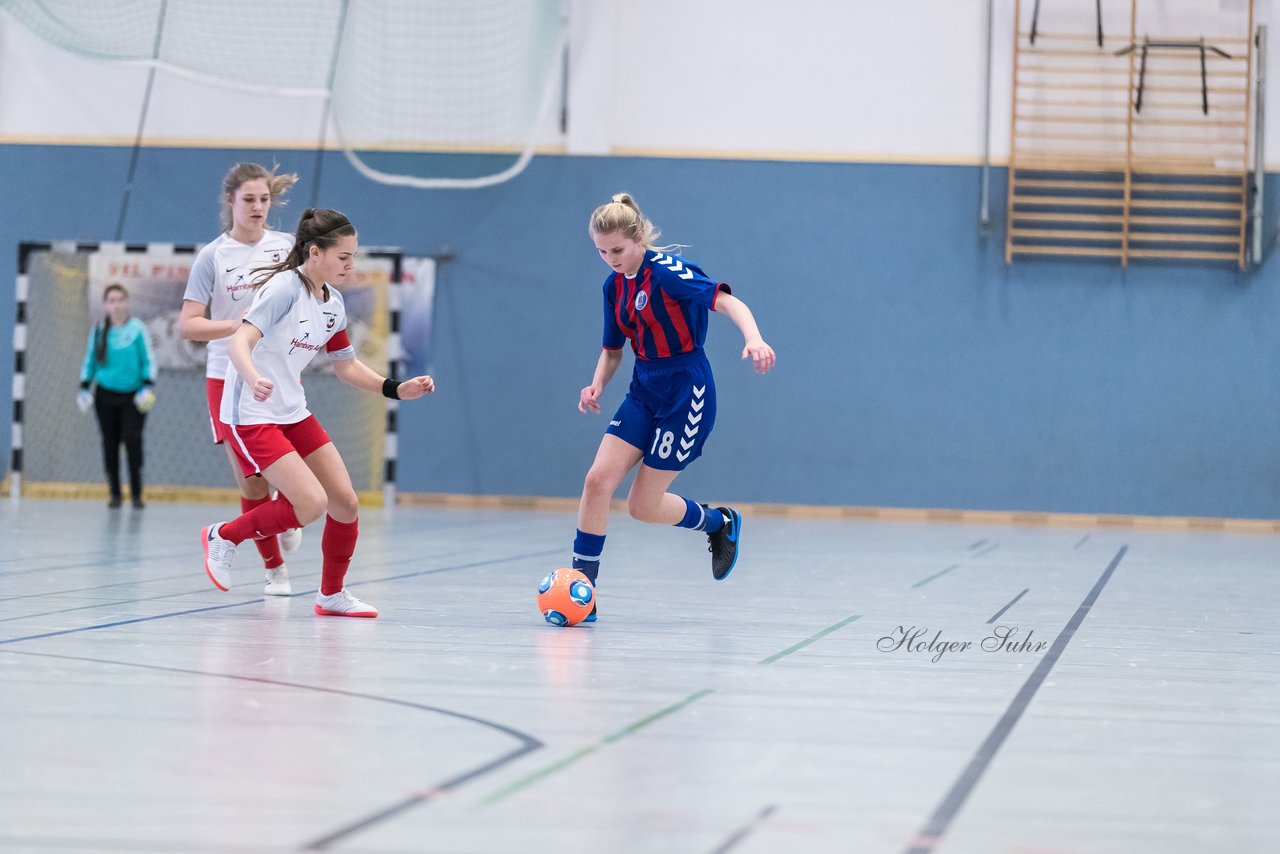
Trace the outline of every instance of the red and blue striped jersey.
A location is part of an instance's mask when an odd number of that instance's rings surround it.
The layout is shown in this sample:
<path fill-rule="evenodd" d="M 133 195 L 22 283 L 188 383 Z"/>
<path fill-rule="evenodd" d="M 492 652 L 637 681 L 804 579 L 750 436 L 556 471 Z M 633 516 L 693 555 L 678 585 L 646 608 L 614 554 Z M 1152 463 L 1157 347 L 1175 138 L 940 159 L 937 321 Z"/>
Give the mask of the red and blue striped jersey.
<path fill-rule="evenodd" d="M 604 284 L 604 324 L 603 345 L 605 349 L 620 349 L 628 338 L 638 360 L 660 359 L 700 349 L 705 340 L 709 310 L 714 310 L 717 297 L 721 291 L 732 293 L 728 284 L 711 281 L 698 266 L 677 256 L 649 250 L 636 275 L 629 279 L 621 273 L 610 274 Z"/>

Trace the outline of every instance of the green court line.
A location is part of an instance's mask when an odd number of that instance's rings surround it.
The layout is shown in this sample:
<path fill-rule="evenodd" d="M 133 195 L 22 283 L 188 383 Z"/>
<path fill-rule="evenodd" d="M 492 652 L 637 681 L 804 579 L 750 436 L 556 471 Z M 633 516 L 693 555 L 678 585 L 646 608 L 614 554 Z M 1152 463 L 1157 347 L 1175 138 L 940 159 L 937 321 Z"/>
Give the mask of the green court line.
<path fill-rule="evenodd" d="M 861 615 L 855 614 L 835 624 L 824 629 L 792 646 L 762 660 L 758 664 L 763 665 L 770 664 L 806 647 L 837 630 L 859 619 Z"/>
<path fill-rule="evenodd" d="M 913 588 L 917 588 L 955 569 L 959 568 L 959 563 L 946 568 L 941 571 L 922 580 L 912 585 Z"/>
<path fill-rule="evenodd" d="M 663 718 L 675 713 L 712 693 L 714 689 L 702 689 L 671 705 L 637 721 L 610 735 L 557 761 L 540 768 L 502 789 L 480 802 L 480 806 L 488 806 L 501 801 L 560 771 L 573 765 L 603 748 L 632 734 Z M 759 665 L 770 664 L 796 652 L 859 619 L 861 615 L 854 614 L 779 652 L 760 661 Z"/>
<path fill-rule="evenodd" d="M 606 737 L 596 744 L 582 749 L 556 762 L 537 770 L 485 799 L 481 804 L 487 806 L 502 800 L 542 779 L 572 765 L 606 745 L 620 740 L 651 724 L 688 706 L 713 692 L 712 689 L 703 689 L 692 694 L 676 703 L 631 724 L 619 731 Z"/>

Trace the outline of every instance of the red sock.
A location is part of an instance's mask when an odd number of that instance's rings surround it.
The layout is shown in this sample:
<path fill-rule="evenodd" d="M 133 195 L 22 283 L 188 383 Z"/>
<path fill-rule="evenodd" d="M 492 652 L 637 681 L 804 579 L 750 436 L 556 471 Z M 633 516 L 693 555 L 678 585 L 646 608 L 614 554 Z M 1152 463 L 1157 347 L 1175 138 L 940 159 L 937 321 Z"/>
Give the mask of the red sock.
<path fill-rule="evenodd" d="M 255 539 L 274 536 L 292 527 L 301 527 L 292 505 L 281 495 L 275 499 L 267 501 L 229 522 L 222 523 L 219 528 L 219 536 L 228 540 L 237 545 L 247 539 Z"/>
<path fill-rule="evenodd" d="M 332 595 L 342 590 L 345 578 L 355 547 L 358 535 L 358 518 L 350 523 L 341 523 L 327 515 L 321 543 L 323 561 L 320 591 L 322 595 Z"/>
<path fill-rule="evenodd" d="M 279 544 L 278 537 L 273 535 L 266 537 L 254 539 L 254 543 L 263 559 L 264 567 L 268 569 L 273 569 L 283 565 L 284 561 Z M 257 498 L 246 498 L 242 496 L 240 501 L 243 514 L 273 500 L 269 497 Z"/>

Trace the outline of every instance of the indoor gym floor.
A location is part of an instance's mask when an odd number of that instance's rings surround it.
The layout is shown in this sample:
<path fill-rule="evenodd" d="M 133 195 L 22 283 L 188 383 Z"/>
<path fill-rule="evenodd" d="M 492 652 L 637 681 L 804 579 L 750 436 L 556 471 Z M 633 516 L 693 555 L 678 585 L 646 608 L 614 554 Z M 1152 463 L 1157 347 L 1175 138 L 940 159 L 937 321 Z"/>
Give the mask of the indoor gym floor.
<path fill-rule="evenodd" d="M 310 610 L 319 575 L 319 526 L 311 526 L 290 562 L 294 596 L 264 599 L 257 553 L 246 543 L 231 592 L 218 593 L 203 574 L 197 530 L 227 514 L 226 505 L 162 504 L 112 511 L 95 501 L 28 500 L 0 508 L 0 850 L 186 852 L 330 850 L 346 852 L 1012 852 L 1280 852 L 1280 635 L 1272 622 L 1280 594 L 1275 536 L 1103 529 L 852 522 L 747 516 L 741 562 L 726 582 L 713 582 L 703 536 L 614 517 L 604 560 L 599 623 L 562 630 L 545 625 L 533 604 L 537 580 L 566 561 L 575 522 L 571 513 L 407 507 L 365 511 L 348 587 L 382 610 L 378 620 L 315 617 Z M 999 651 L 982 647 L 1002 626 L 1017 630 Z"/>

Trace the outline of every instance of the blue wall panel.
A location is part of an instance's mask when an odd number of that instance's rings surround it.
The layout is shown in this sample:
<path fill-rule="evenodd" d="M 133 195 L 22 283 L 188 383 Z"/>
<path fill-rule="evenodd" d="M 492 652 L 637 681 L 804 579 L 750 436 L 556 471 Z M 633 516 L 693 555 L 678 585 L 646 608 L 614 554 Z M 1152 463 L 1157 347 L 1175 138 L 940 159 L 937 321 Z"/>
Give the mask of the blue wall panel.
<path fill-rule="evenodd" d="M 542 156 L 514 183 L 479 191 L 416 191 L 372 185 L 330 154 L 319 202 L 351 214 L 366 245 L 399 245 L 412 255 L 451 251 L 438 282 L 435 398 L 402 407 L 401 484 L 403 490 L 575 496 L 606 419 L 576 413 L 577 390 L 589 381 L 599 347 L 599 287 L 605 272 L 584 232 L 588 212 L 618 189 L 634 193 L 665 234 L 751 305 L 780 360 L 775 373 L 758 378 L 739 359 L 741 338 L 728 320 L 714 316 L 707 344 L 720 392 L 720 417 L 705 456 L 677 482 L 679 490 L 701 498 L 803 503 L 1253 517 L 1280 517 L 1280 402 L 1274 370 L 1280 346 L 1277 261 L 1247 275 L 1226 267 L 1029 260 L 1004 266 L 1001 209 L 987 237 L 976 228 L 979 171 L 972 167 L 826 164 Z M 19 240 L 113 238 L 128 151 L 103 148 L 0 146 L 0 186 L 7 204 L 0 230 L 0 271 L 14 271 Z M 282 220 L 290 228 L 312 196 L 313 155 L 296 152 L 148 149 L 143 153 L 124 238 L 133 241 L 205 242 L 216 230 L 217 182 L 234 159 L 274 160 L 304 175 Z M 12 324 L 12 275 L 0 273 L 0 324 Z M 630 361 L 606 393 L 606 412 L 622 398 Z M 1268 188 L 1269 222 L 1277 222 L 1280 177 L 1271 175 Z M 8 390 L 12 359 L 0 356 L 0 389 Z M 1003 172 L 996 170 L 992 199 L 1003 199 Z"/>

